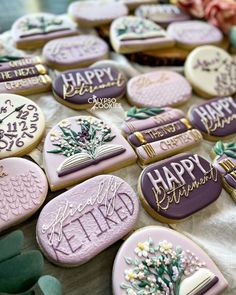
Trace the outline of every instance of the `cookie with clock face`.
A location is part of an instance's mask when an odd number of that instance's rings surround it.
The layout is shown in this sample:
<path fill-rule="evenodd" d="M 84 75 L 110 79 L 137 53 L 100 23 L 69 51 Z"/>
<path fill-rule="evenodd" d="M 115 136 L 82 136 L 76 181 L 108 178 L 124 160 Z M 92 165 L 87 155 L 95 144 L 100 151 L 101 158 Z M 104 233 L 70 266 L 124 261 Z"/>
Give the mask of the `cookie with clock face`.
<path fill-rule="evenodd" d="M 42 47 L 45 43 L 52 39 L 58 38 L 66 36 L 73 35 L 77 34 L 76 25 L 69 19 L 65 17 L 57 16 L 52 14 L 46 13 L 37 13 L 25 15 L 15 21 L 13 25 L 11 30 L 12 36 L 17 48 L 22 49 L 33 49 Z"/>
<path fill-rule="evenodd" d="M 34 149 L 38 144 L 42 138 L 44 133 L 45 127 L 45 123 L 44 116 L 41 110 L 33 101 L 26 98 L 22 96 L 10 94 L 0 94 L 0 159 L 12 156 L 22 156 L 28 153 Z"/>

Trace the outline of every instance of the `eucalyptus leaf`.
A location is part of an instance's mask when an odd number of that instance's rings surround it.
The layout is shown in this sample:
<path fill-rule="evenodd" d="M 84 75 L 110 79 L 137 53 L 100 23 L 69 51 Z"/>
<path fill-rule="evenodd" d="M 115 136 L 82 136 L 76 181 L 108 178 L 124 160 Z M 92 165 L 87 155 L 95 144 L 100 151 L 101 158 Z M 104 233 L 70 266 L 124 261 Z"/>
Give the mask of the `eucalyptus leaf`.
<path fill-rule="evenodd" d="M 236 159 L 236 153 L 232 151 L 228 150 L 226 150 L 225 153 L 226 155 L 232 158 Z"/>

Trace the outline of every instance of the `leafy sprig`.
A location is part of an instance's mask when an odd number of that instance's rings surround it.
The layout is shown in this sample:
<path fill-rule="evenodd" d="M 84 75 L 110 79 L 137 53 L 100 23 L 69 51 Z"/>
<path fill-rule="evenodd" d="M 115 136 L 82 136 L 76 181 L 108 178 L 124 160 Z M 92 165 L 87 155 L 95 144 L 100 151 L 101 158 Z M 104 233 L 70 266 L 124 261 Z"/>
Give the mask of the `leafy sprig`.
<path fill-rule="evenodd" d="M 141 108 L 139 109 L 135 107 L 132 107 L 127 113 L 127 115 L 128 117 L 142 120 L 142 119 L 146 119 L 153 116 L 160 114 L 164 112 L 164 110 L 160 108 Z"/>
<path fill-rule="evenodd" d="M 227 144 L 226 142 L 225 144 L 221 141 L 219 141 L 215 144 L 214 149 L 215 154 L 221 156 L 225 154 L 226 155 L 229 157 L 236 159 L 236 142 L 232 142 Z"/>

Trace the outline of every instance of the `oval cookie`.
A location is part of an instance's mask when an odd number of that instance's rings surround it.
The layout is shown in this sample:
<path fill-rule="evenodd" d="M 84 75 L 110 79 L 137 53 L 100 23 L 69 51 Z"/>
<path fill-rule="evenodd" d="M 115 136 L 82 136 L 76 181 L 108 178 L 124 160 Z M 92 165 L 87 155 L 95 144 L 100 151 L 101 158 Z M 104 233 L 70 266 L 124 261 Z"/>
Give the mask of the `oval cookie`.
<path fill-rule="evenodd" d="M 180 154 L 149 166 L 144 169 L 140 177 L 138 190 L 139 192 L 141 201 L 144 207 L 150 215 L 159 220 L 166 223 L 174 223 L 186 218 L 204 208 L 216 200 L 220 195 L 222 188 L 219 174 L 215 168 L 206 160 L 197 154 L 189 154 Z M 212 194 L 208 194 L 210 190 Z"/>
<path fill-rule="evenodd" d="M 86 179 L 101 173 L 107 173 L 127 166 L 133 164 L 136 160 L 136 156 L 133 150 L 117 129 L 94 117 L 88 116 L 79 116 L 77 117 L 71 117 L 61 121 L 50 131 L 46 138 L 44 148 L 44 165 L 51 189 L 56 190 L 76 184 Z"/>
<path fill-rule="evenodd" d="M 42 170 L 34 163 L 28 160 L 20 158 L 8 158 L 0 161 L 0 232 L 6 229 L 22 222 L 34 214 L 42 205 L 47 195 L 48 189 L 47 179 Z"/>
<path fill-rule="evenodd" d="M 110 175 L 102 175 L 90 179 L 62 194 L 47 204 L 42 211 L 39 217 L 36 230 L 37 240 L 41 249 L 48 259 L 54 263 L 63 266 L 71 267 L 80 265 L 85 263 L 115 242 L 123 237 L 131 231 L 137 221 L 139 210 L 139 203 L 136 194 L 128 184 L 120 178 Z"/>
<path fill-rule="evenodd" d="M 236 102 L 234 98 L 230 97 L 226 97 L 224 98 L 218 98 L 210 100 L 204 103 L 197 106 L 193 106 L 190 110 L 188 115 L 191 123 L 194 127 L 201 131 L 203 135 L 206 139 L 213 140 L 213 141 L 222 138 L 235 135 L 236 129 Z"/>
<path fill-rule="evenodd" d="M 219 29 L 212 25 L 206 22 L 194 20 L 187 20 L 189 21 L 177 22 L 171 23 L 168 27 L 167 31 L 170 37 L 174 39 L 178 46 L 180 46 L 186 49 L 191 49 L 201 45 L 214 44 L 219 45 L 223 40 L 223 34 Z"/>
<path fill-rule="evenodd" d="M 198 246 L 192 241 L 183 235 L 177 232 L 167 228 L 156 226 L 149 226 L 136 231 L 127 239 L 121 247 L 117 255 L 114 263 L 112 276 L 113 290 L 113 295 L 156 294 L 163 294 L 196 295 L 200 294 L 209 295 L 216 295 L 220 294 L 227 288 L 228 284 L 220 271 L 207 254 Z"/>
<path fill-rule="evenodd" d="M 127 87 L 127 93 L 130 104 L 140 107 L 153 107 L 176 106 L 184 103 L 192 96 L 192 89 L 189 83 L 184 77 L 177 73 L 171 71 L 167 71 L 161 70 L 162 71 L 157 71 L 139 75 L 129 80 Z"/>
<path fill-rule="evenodd" d="M 30 152 L 38 145 L 42 138 L 44 133 L 45 127 L 45 123 L 44 116 L 41 110 L 33 101 L 26 98 L 22 96 L 11 94 L 0 94 L 0 159 L 3 158 L 13 156 L 22 156 Z"/>
<path fill-rule="evenodd" d="M 220 96 L 228 96 L 234 94 L 236 91 L 236 64 L 232 57 L 224 50 L 214 46 L 203 46 L 193 50 L 189 55 L 186 61 L 185 66 L 185 75 L 188 80 L 197 94 L 204 97 L 209 98 Z"/>
<path fill-rule="evenodd" d="M 62 71 L 68 69 L 70 69 L 88 66 L 97 61 L 108 57 L 108 46 L 103 40 L 98 37 L 90 35 L 81 35 L 79 36 L 67 37 L 54 40 L 51 41 L 46 44 L 43 49 L 43 55 L 46 61 L 46 63 L 52 67 Z"/>
<path fill-rule="evenodd" d="M 63 104 L 69 107 L 76 109 L 87 108 L 92 107 L 95 101 L 101 100 L 105 98 L 109 100 L 114 98 L 117 99 L 121 98 L 124 94 L 126 90 L 126 79 L 122 72 L 118 71 L 115 67 L 109 66 L 98 66 L 100 67 L 85 68 L 77 70 L 73 70 L 64 72 L 56 78 L 53 82 L 53 92 L 56 98 Z"/>

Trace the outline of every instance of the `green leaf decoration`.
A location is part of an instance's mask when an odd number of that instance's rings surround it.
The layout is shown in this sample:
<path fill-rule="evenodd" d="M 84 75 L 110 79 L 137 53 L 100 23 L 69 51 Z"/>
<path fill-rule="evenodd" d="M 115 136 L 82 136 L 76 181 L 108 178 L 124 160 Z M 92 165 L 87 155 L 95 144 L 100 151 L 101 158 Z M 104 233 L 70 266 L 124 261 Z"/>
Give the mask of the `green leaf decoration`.
<path fill-rule="evenodd" d="M 14 56 L 10 56 L 4 55 L 6 56 L 0 56 L 0 62 L 6 62 L 18 60 L 23 58 L 24 57 Z"/>
<path fill-rule="evenodd" d="M 56 149 L 48 151 L 48 153 L 59 154 L 62 152 L 62 149 Z"/>
<path fill-rule="evenodd" d="M 232 158 L 236 159 L 236 153 L 230 150 L 226 150 L 225 153 L 226 155 Z"/>
<path fill-rule="evenodd" d="M 119 286 L 123 289 L 128 289 L 130 286 L 128 284 L 124 283 L 123 283 Z"/>
<path fill-rule="evenodd" d="M 164 112 L 164 110 L 160 108 L 143 108 L 139 109 L 135 107 L 132 107 L 127 113 L 127 117 L 138 119 L 143 120 L 141 119 L 146 119 L 153 116 L 157 115 L 163 112 Z"/>
<path fill-rule="evenodd" d="M 236 152 L 236 147 L 227 147 L 226 150 L 230 150 L 234 152 Z"/>
<path fill-rule="evenodd" d="M 227 144 L 227 148 L 231 148 L 236 146 L 236 143 L 234 142 L 230 142 L 232 143 Z"/>
<path fill-rule="evenodd" d="M 131 265 L 132 263 L 132 259 L 129 257 L 125 257 L 125 260 L 128 265 Z"/>
<path fill-rule="evenodd" d="M 222 142 L 223 141 L 219 141 L 215 144 L 214 151 L 217 155 L 223 155 L 224 151 L 224 146 Z"/>
<path fill-rule="evenodd" d="M 46 275 L 39 278 L 37 286 L 38 285 L 43 295 L 61 295 L 63 294 L 62 289 L 61 283 L 54 277 L 49 275 Z"/>

